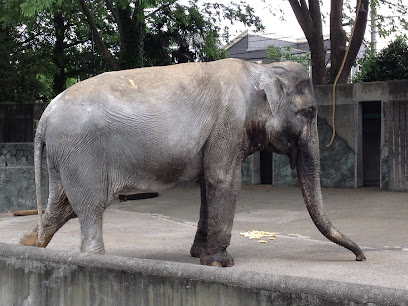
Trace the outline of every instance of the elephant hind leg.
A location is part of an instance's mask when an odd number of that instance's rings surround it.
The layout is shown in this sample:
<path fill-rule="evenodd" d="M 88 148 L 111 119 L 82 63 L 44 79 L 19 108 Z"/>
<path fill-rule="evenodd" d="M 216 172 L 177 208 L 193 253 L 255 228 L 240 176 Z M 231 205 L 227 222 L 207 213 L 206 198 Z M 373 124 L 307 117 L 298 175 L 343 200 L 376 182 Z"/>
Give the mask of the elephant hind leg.
<path fill-rule="evenodd" d="M 102 216 L 104 211 L 99 212 L 101 213 L 86 214 L 79 217 L 81 227 L 82 237 L 80 251 L 84 253 L 91 254 L 104 254 L 105 252 L 102 231 L 103 220 Z"/>
<path fill-rule="evenodd" d="M 205 180 L 203 175 L 197 180 L 200 185 L 201 202 L 200 211 L 200 216 L 195 237 L 194 242 L 190 250 L 191 257 L 195 257 L 200 258 L 202 252 L 205 251 L 207 245 L 208 225 L 208 208 L 207 204 L 206 193 Z"/>
<path fill-rule="evenodd" d="M 76 217 L 76 215 L 71 204 L 68 199 L 62 184 L 59 173 L 50 165 L 48 166 L 49 182 L 49 194 L 47 208 L 41 220 L 44 236 L 41 242 L 39 238 L 38 224 L 30 232 L 26 234 L 20 239 L 20 243 L 27 246 L 46 247 L 56 232 L 70 219 Z"/>
<path fill-rule="evenodd" d="M 44 236 L 43 242 L 39 240 L 38 225 L 35 226 L 30 232 L 26 234 L 20 239 L 20 243 L 27 246 L 46 247 L 49 243 L 56 232 L 70 219 L 76 217 L 76 213 L 74 212 L 72 207 L 67 198 L 66 194 L 62 191 L 61 187 L 57 195 L 51 193 L 48 202 L 47 208 L 45 212 L 42 216 L 42 224 Z"/>

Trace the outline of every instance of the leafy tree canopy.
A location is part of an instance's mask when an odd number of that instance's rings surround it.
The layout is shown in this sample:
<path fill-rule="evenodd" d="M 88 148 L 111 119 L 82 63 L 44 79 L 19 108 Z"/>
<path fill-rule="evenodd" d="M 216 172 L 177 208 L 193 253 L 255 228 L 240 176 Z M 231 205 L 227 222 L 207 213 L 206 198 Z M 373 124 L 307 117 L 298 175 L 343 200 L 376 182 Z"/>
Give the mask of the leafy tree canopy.
<path fill-rule="evenodd" d="M 0 80 L 4 80 L 9 93 L 4 101 L 28 102 L 34 100 L 49 99 L 61 92 L 70 84 L 108 70 L 124 69 L 156 65 L 164 65 L 192 61 L 208 61 L 226 57 L 226 52 L 221 47 L 221 20 L 228 19 L 232 22 L 236 21 L 259 30 L 263 28 L 259 18 L 255 16 L 252 8 L 244 3 L 209 3 L 199 4 L 197 0 L 190 0 L 188 4 L 180 4 L 180 0 L 70 0 L 22 0 L 16 1 L 8 0 L 0 2 L 0 26 L 2 35 L 0 39 L 6 41 L 1 52 L 6 55 L 0 65 L 7 67 L 11 75 L 7 75 L 6 70 L 0 71 Z M 25 85 L 14 89 L 9 80 L 20 78 Z M 17 98 L 21 91 L 27 91 L 26 96 L 32 96 L 30 100 Z M 224 29 L 224 33 L 228 33 L 228 29 Z"/>
<path fill-rule="evenodd" d="M 284 61 L 291 61 L 296 62 L 301 64 L 308 70 L 309 70 L 310 64 L 310 52 L 296 54 L 290 46 L 282 47 L 284 48 L 277 47 L 270 45 L 267 50 L 266 54 L 267 58 L 268 58 L 275 62 Z"/>
<path fill-rule="evenodd" d="M 296 17 L 298 22 L 302 29 L 308 42 L 311 54 L 313 84 L 318 84 L 333 83 L 339 71 L 348 45 L 349 50 L 344 63 L 342 72 L 339 78 L 339 83 L 346 83 L 350 74 L 351 69 L 355 63 L 357 55 L 363 42 L 370 10 L 373 12 L 373 20 L 377 21 L 377 26 L 379 30 L 379 34 L 383 37 L 395 32 L 399 29 L 408 29 L 408 23 L 405 18 L 408 13 L 408 7 L 405 0 L 397 0 L 393 1 L 385 0 L 330 0 L 330 15 L 323 14 L 321 8 L 322 4 L 322 0 L 288 0 Z M 323 38 L 323 27 L 329 17 L 330 35 L 330 57 L 327 61 L 327 50 Z M 345 29 L 345 25 L 355 25 L 355 29 L 352 41 Z M 380 15 L 380 12 L 386 11 L 386 14 Z M 362 3 L 357 10 L 358 3 Z M 265 0 L 266 4 L 271 2 Z"/>
<path fill-rule="evenodd" d="M 364 58 L 360 61 L 361 69 L 359 73 L 354 77 L 353 82 L 364 82 L 381 81 L 401 79 L 408 79 L 408 41 L 407 36 L 399 36 L 378 54 L 373 54 L 372 52 L 368 52 Z"/>

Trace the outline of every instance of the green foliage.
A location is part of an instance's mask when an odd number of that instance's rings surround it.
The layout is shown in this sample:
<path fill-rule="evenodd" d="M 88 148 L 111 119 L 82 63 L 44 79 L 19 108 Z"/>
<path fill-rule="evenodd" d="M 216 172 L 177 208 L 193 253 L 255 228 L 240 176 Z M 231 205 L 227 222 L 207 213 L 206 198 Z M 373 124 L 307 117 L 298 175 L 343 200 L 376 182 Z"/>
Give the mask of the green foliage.
<path fill-rule="evenodd" d="M 406 18 L 408 15 L 408 8 L 406 0 L 396 0 L 392 1 L 386 0 L 371 0 L 371 7 L 377 12 L 383 11 L 387 12 L 387 15 L 381 14 L 375 14 L 377 21 L 378 32 L 381 37 L 387 37 L 393 33 L 399 32 L 402 30 L 408 31 L 408 21 Z"/>
<path fill-rule="evenodd" d="M 26 0 L 20 4 L 21 11 L 25 17 L 32 17 L 36 15 L 37 13 L 52 9 L 56 7 L 61 7 L 63 3 L 63 0 Z"/>
<path fill-rule="evenodd" d="M 121 69 L 157 65 L 166 65 L 190 61 L 210 61 L 226 57 L 226 51 L 221 48 L 220 37 L 220 23 L 226 18 L 232 22 L 239 22 L 257 29 L 263 28 L 259 19 L 255 16 L 252 8 L 243 2 L 227 4 L 210 3 L 199 4 L 197 0 L 190 0 L 188 4 L 180 4 L 178 0 L 87 0 L 81 3 L 86 5 L 95 24 L 93 29 L 80 1 L 46 0 L 6 0 L 0 2 L 0 98 L 0 102 L 23 102 L 48 101 L 63 90 L 78 81 L 111 69 L 116 65 Z M 97 37 L 98 32 L 101 40 Z"/>
<path fill-rule="evenodd" d="M 46 74 L 47 60 L 41 56 L 41 52 L 32 48 L 25 48 L 24 44 L 19 40 L 20 34 L 18 30 L 14 28 L 0 24 L 0 103 L 30 103 L 42 100 L 47 100 L 47 96 L 52 90 L 44 79 L 44 75 Z"/>
<path fill-rule="evenodd" d="M 370 0 L 370 6 L 369 10 L 374 11 L 375 20 L 379 36 L 382 37 L 387 37 L 393 33 L 399 32 L 402 30 L 408 30 L 408 20 L 405 18 L 408 14 L 408 6 L 405 0 Z M 345 9 L 345 13 L 343 15 L 343 23 L 347 24 L 348 23 L 353 24 L 355 16 L 356 2 L 355 0 L 344 0 L 343 4 Z M 381 15 L 380 12 L 385 12 Z"/>
<path fill-rule="evenodd" d="M 219 37 L 217 32 L 213 31 L 207 35 L 205 39 L 205 43 L 203 49 L 203 55 L 202 57 L 204 61 L 212 61 L 220 59 L 226 58 L 228 54 L 226 50 L 223 48 L 219 48 Z"/>
<path fill-rule="evenodd" d="M 274 45 L 269 45 L 267 50 L 266 53 L 267 58 L 268 58 L 275 62 L 286 61 L 291 61 L 296 62 L 302 64 L 308 71 L 311 63 L 310 53 L 308 52 L 299 54 L 293 53 L 293 49 L 289 46 L 283 47 L 282 48 L 273 46 Z"/>
<path fill-rule="evenodd" d="M 399 36 L 377 55 L 369 51 L 359 63 L 361 67 L 360 72 L 353 78 L 352 82 L 364 82 L 381 81 L 401 79 L 408 79 L 408 40 L 406 36 Z"/>

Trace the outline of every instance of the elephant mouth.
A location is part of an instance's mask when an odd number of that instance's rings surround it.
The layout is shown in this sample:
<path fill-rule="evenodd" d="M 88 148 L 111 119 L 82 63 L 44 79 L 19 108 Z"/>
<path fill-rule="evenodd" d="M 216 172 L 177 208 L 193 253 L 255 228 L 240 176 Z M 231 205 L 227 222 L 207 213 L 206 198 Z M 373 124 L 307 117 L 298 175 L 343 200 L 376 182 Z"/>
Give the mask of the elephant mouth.
<path fill-rule="evenodd" d="M 287 144 L 287 148 L 279 148 L 271 144 L 268 147 L 268 149 L 275 153 L 285 155 L 287 155 L 289 159 L 291 168 L 294 169 L 296 166 L 298 162 L 299 150 L 296 145 L 292 144 L 288 142 Z"/>
<path fill-rule="evenodd" d="M 296 146 L 292 145 L 291 146 L 288 142 L 289 148 L 287 155 L 289 158 L 291 169 L 294 169 L 296 166 L 298 162 L 299 150 Z"/>

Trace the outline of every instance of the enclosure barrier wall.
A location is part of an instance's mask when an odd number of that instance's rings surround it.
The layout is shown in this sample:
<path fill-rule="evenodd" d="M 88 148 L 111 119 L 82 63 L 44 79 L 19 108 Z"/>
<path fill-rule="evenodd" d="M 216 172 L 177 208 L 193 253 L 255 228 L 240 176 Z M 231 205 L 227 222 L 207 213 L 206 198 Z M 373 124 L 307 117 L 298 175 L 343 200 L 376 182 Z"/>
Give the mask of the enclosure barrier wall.
<path fill-rule="evenodd" d="M 305 278 L 245 272 L 237 273 L 232 268 L 226 269 L 182 263 L 100 255 L 83 255 L 76 253 L 59 252 L 43 249 L 4 244 L 0 244 L 0 305 L 160 305 L 187 305 L 191 306 L 208 305 L 336 305 L 407 305 L 408 290 L 401 290 L 379 287 Z"/>

